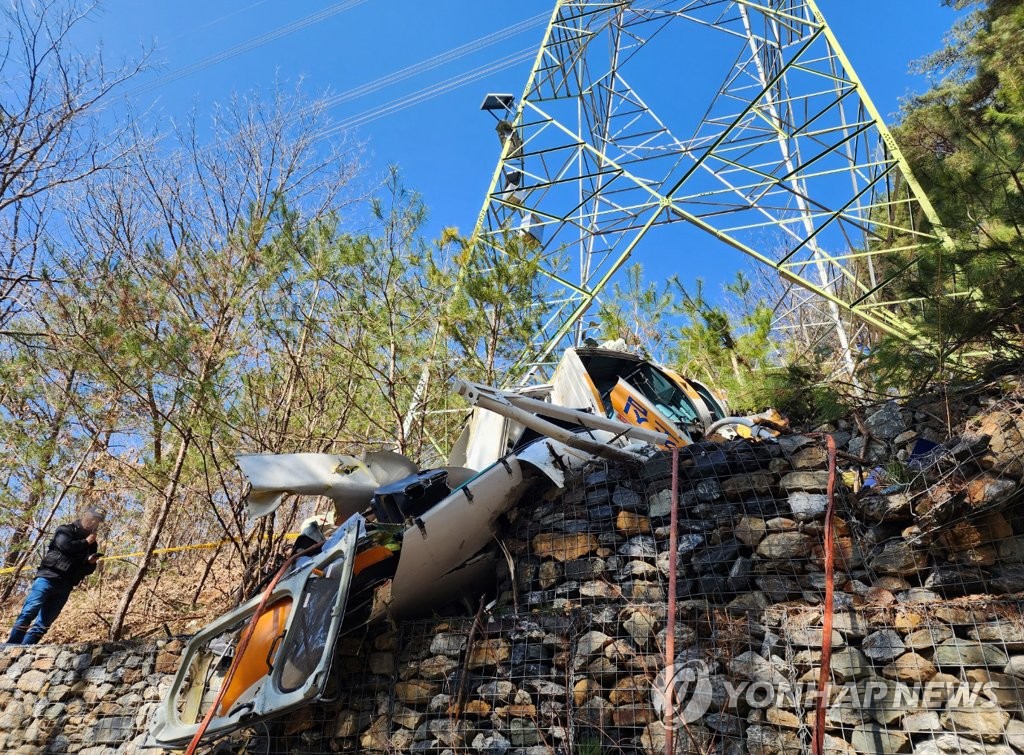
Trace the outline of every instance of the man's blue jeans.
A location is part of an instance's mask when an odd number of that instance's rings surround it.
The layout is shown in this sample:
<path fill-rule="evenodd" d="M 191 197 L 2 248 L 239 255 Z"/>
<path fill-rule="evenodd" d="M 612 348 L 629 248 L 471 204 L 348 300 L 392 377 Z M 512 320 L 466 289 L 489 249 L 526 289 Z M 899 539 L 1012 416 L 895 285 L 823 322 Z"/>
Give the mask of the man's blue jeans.
<path fill-rule="evenodd" d="M 21 612 L 15 622 L 8 639 L 8 643 L 32 645 L 38 642 L 57 618 L 67 601 L 74 586 L 44 577 L 36 577 L 27 595 Z"/>

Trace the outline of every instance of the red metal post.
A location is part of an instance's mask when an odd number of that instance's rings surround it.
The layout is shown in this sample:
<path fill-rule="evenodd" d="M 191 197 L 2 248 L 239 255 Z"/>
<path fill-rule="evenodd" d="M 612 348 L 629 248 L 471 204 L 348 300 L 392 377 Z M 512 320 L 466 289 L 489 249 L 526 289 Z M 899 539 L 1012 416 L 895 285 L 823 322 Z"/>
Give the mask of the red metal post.
<path fill-rule="evenodd" d="M 672 447 L 672 476 L 671 480 L 669 582 L 669 587 L 666 627 L 665 674 L 666 680 L 665 703 L 666 730 L 665 735 L 665 755 L 674 755 L 674 723 L 673 719 L 675 659 L 674 634 L 676 614 L 676 590 L 678 555 L 678 512 L 679 478 L 679 447 Z"/>

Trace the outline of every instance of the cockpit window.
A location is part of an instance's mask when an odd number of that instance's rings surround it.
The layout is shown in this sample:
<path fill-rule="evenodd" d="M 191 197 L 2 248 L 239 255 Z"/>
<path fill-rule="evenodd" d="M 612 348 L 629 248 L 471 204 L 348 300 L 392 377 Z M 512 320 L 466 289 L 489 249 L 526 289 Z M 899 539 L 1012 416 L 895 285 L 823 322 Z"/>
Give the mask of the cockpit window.
<path fill-rule="evenodd" d="M 623 377 L 629 382 L 654 404 L 658 411 L 677 425 L 688 425 L 699 421 L 699 414 L 683 391 L 668 379 L 665 375 L 649 364 L 642 364 L 632 374 Z"/>
<path fill-rule="evenodd" d="M 302 603 L 297 607 L 279 656 L 279 688 L 284 692 L 292 692 L 302 687 L 314 673 L 321 662 L 331 626 L 330 618 L 338 595 L 341 590 L 344 571 L 344 562 L 335 561 L 327 569 L 326 573 L 320 575 L 314 569 L 308 579 L 302 595 Z"/>

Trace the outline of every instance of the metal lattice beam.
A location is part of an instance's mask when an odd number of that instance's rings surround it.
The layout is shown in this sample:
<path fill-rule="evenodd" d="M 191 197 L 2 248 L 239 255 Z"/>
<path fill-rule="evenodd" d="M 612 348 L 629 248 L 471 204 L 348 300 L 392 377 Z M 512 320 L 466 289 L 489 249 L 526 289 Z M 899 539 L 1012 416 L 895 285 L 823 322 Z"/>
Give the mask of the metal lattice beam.
<path fill-rule="evenodd" d="M 580 339 L 580 321 L 612 278 L 656 227 L 684 225 L 743 253 L 790 281 L 824 299 L 851 374 L 853 363 L 847 334 L 853 317 L 875 329 L 911 341 L 917 337 L 895 283 L 912 274 L 922 249 L 944 239 L 938 218 L 814 0 L 659 0 L 607 2 L 558 1 L 522 97 L 498 128 L 504 147 L 474 234 L 477 245 L 501 254 L 513 234 L 536 250 L 542 261 L 545 320 L 542 334 L 517 364 L 519 376 L 535 374 L 556 347 Z M 665 88 L 662 61 L 652 60 L 651 40 L 700 26 L 718 31 L 718 44 L 736 55 L 702 116 L 689 123 L 664 120 L 644 99 L 643 81 Z M 676 251 L 679 268 L 687 265 L 686 251 Z"/>

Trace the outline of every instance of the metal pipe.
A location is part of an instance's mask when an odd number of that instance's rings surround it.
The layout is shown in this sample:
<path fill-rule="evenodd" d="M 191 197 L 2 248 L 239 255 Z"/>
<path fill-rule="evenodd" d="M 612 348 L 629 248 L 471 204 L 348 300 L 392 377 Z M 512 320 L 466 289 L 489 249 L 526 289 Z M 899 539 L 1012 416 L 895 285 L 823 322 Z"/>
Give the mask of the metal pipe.
<path fill-rule="evenodd" d="M 585 437 L 547 421 L 529 412 L 489 396 L 475 394 L 470 400 L 474 405 L 488 410 L 515 421 L 548 437 L 563 443 L 567 446 L 589 453 L 602 458 L 620 461 L 635 461 L 641 458 L 639 455 L 602 441 Z"/>
<path fill-rule="evenodd" d="M 675 673 L 674 662 L 675 658 L 674 635 L 676 607 L 677 566 L 678 558 L 678 527 L 679 449 L 675 446 L 672 450 L 672 465 L 669 542 L 670 546 L 669 571 L 669 589 L 666 626 L 666 681 L 665 706 L 666 716 L 670 717 L 674 715 L 674 679 Z M 675 721 L 669 720 L 665 729 L 665 755 L 674 755 L 674 735 Z"/>
<path fill-rule="evenodd" d="M 824 527 L 824 556 L 825 592 L 822 628 L 822 637 L 821 662 L 817 687 L 815 718 L 812 746 L 812 754 L 823 755 L 825 748 L 824 739 L 825 735 L 826 709 L 828 702 L 827 693 L 831 668 L 833 615 L 834 611 L 834 544 L 835 488 L 837 480 L 837 450 L 834 436 L 829 434 L 826 438 L 828 457 L 828 468 L 827 503 Z"/>
<path fill-rule="evenodd" d="M 667 434 L 640 428 L 633 425 L 586 412 L 563 407 L 535 399 L 505 392 L 456 379 L 452 382 L 456 392 L 472 404 L 506 417 L 571 446 L 597 454 L 595 447 L 615 448 L 601 441 L 589 441 L 578 434 L 547 421 L 537 415 L 542 415 L 565 421 L 576 422 L 583 428 L 601 430 L 653 445 L 665 445 L 669 439 Z M 616 449 L 618 458 L 637 458 L 634 454 Z"/>

